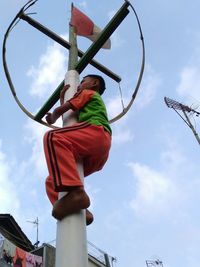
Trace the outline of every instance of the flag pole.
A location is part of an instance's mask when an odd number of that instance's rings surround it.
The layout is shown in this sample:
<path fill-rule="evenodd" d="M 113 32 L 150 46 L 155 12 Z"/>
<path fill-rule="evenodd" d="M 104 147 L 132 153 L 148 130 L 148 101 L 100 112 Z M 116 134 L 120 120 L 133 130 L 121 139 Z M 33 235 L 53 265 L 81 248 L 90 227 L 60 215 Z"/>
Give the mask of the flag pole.
<path fill-rule="evenodd" d="M 73 267 L 87 267 L 88 265 L 87 241 L 86 234 L 86 227 L 85 210 L 81 210 L 79 213 L 68 216 L 62 220 L 57 222 L 56 250 L 56 260 L 55 267 L 64 267 L 68 266 Z M 79 83 L 79 73 L 75 70 L 78 60 L 78 53 L 76 35 L 75 30 L 73 26 L 69 25 L 69 41 L 71 45 L 69 52 L 68 69 L 65 79 L 65 84 L 70 84 L 70 88 L 66 91 L 65 96 L 65 101 L 69 99 L 73 96 L 76 91 L 77 87 Z M 63 116 L 63 127 L 69 126 L 73 124 L 77 121 L 75 113 L 72 111 L 67 111 Z M 77 168 L 82 182 L 84 178 L 82 162 L 77 162 Z M 59 193 L 59 198 L 62 198 L 67 193 L 65 192 Z M 72 3 L 71 10 L 72 12 L 73 5 Z"/>

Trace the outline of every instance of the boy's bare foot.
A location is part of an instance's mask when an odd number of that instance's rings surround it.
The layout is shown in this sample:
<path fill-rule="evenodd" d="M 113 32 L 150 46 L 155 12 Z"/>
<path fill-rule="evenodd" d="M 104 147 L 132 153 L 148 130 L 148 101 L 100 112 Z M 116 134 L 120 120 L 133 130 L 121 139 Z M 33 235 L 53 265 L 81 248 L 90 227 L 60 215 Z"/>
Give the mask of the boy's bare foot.
<path fill-rule="evenodd" d="M 94 220 L 93 214 L 87 209 L 86 210 L 86 224 L 87 226 L 91 224 Z"/>
<path fill-rule="evenodd" d="M 58 220 L 62 220 L 63 218 L 67 216 L 78 212 L 82 209 L 87 209 L 90 205 L 90 200 L 88 196 L 83 188 L 78 187 L 78 188 L 71 191 L 65 196 L 55 202 L 52 212 L 52 216 Z M 91 217 L 94 217 L 90 215 L 87 216 L 90 217 L 90 221 L 92 220 Z"/>

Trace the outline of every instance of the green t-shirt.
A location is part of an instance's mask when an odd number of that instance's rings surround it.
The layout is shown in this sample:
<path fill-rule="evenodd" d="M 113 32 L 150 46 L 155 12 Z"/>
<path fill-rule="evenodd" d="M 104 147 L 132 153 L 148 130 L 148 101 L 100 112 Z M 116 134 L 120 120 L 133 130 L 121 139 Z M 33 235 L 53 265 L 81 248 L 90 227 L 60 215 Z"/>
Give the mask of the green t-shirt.
<path fill-rule="evenodd" d="M 78 93 L 69 101 L 71 105 L 72 105 L 74 110 L 78 110 L 78 122 L 87 122 L 94 125 L 103 126 L 105 130 L 112 134 L 112 131 L 108 120 L 107 111 L 104 103 L 99 93 L 93 90 L 87 89 L 85 89 Z"/>

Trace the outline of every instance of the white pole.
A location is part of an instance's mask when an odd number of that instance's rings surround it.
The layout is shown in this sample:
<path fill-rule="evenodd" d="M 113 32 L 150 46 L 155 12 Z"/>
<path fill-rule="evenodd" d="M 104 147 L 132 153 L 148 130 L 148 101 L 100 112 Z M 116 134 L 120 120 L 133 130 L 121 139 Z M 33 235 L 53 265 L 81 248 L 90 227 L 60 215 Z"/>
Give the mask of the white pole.
<path fill-rule="evenodd" d="M 57 222 L 57 227 L 56 250 L 56 260 L 55 267 L 87 267 L 88 263 L 87 242 L 86 233 L 85 210 L 83 210 L 78 213 L 68 216 L 62 220 Z M 79 75 L 76 70 L 71 70 L 67 72 L 65 80 L 65 84 L 70 84 L 70 88 L 67 91 L 65 95 L 65 100 L 69 99 L 73 96 L 76 91 L 77 87 L 79 83 Z M 72 111 L 68 111 L 63 117 L 63 126 L 70 126 L 76 122 L 76 114 Z M 84 177 L 83 172 L 83 167 L 81 162 L 77 162 L 77 166 L 80 176 L 83 182 Z M 59 193 L 59 198 L 63 197 L 67 193 L 65 192 Z"/>

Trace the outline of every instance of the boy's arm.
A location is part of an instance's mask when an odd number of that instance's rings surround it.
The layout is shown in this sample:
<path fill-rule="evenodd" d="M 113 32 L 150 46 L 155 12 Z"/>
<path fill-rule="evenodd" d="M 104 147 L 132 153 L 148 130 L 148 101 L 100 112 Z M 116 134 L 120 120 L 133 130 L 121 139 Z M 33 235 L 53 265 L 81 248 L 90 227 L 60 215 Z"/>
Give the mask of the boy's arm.
<path fill-rule="evenodd" d="M 48 124 L 52 124 L 55 123 L 58 118 L 67 111 L 73 107 L 71 105 L 68 101 L 66 102 L 60 106 L 54 109 L 54 111 L 52 113 L 48 112 L 45 118 Z"/>
<path fill-rule="evenodd" d="M 69 89 L 70 85 L 68 84 L 66 84 L 63 88 L 60 93 L 60 102 L 62 106 L 64 103 L 64 96 L 67 90 Z"/>
<path fill-rule="evenodd" d="M 76 111 L 80 109 L 91 99 L 95 92 L 96 91 L 90 90 L 83 90 L 80 85 L 76 94 L 75 94 L 73 98 L 72 98 L 68 101 L 64 103 L 64 99 L 63 97 L 64 93 L 69 87 L 67 84 L 63 89 L 63 94 L 61 91 L 61 96 L 60 98 L 61 102 L 61 106 L 57 107 L 52 113 L 47 113 L 46 117 L 46 121 L 50 124 L 52 124 L 64 113 L 70 109 Z"/>
<path fill-rule="evenodd" d="M 66 90 L 68 90 L 70 86 L 69 84 L 66 84 L 61 91 L 60 96 L 60 100 L 61 106 L 57 107 L 52 113 L 48 112 L 45 118 L 48 124 L 52 124 L 56 122 L 56 121 L 60 116 L 71 108 L 71 106 L 69 102 L 64 103 L 64 97 Z"/>

